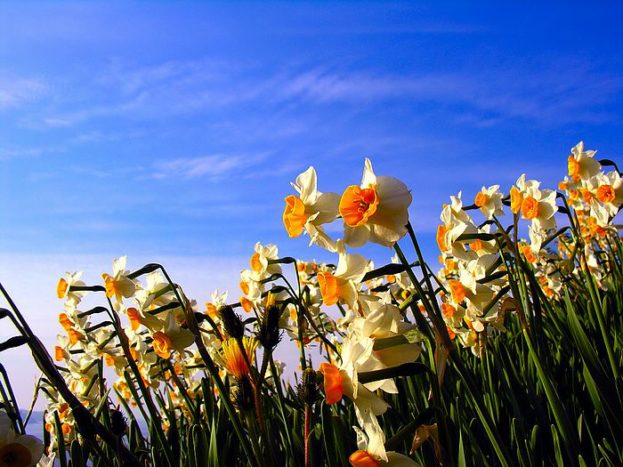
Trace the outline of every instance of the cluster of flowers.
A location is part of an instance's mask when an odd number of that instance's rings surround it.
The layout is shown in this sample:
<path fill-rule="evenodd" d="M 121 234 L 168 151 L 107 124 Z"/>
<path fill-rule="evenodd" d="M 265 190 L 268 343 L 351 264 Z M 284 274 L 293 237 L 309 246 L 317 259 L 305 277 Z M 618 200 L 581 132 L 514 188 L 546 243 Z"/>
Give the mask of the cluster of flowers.
<path fill-rule="evenodd" d="M 607 287 L 602 279 L 610 269 L 600 258 L 601 253 L 612 247 L 608 239 L 618 237 L 618 232 L 612 221 L 623 203 L 623 189 L 621 177 L 616 169 L 605 174 L 601 165 L 594 157 L 596 151 L 585 151 L 581 141 L 571 151 L 568 161 L 568 174 L 559 185 L 560 193 L 550 189 L 542 189 L 538 180 L 526 180 L 525 174 L 520 176 L 506 197 L 500 190 L 499 185 L 484 187 L 476 194 L 472 205 L 464 207 L 460 194 L 451 197 L 451 203 L 444 205 L 436 237 L 441 254 L 440 261 L 443 266 L 438 276 L 443 289 L 441 296 L 443 316 L 452 337 L 457 336 L 463 344 L 479 355 L 484 349 L 488 327 L 504 331 L 504 314 L 515 307 L 508 275 L 509 259 L 520 255 L 533 270 L 543 294 L 550 299 L 559 299 L 564 284 L 578 278 L 582 269 L 588 269 L 600 287 Z M 505 207 L 510 209 L 513 240 L 499 219 L 505 214 Z M 485 221 L 477 225 L 467 212 L 478 209 L 482 214 Z M 567 215 L 566 227 L 560 228 L 554 215 L 558 212 Z M 524 221 L 527 225 L 528 239 L 517 239 Z M 496 227 L 496 233 L 491 235 L 492 227 Z"/>
<path fill-rule="evenodd" d="M 202 312 L 157 268 L 130 273 L 124 257 L 114 261 L 112 274 L 102 274 L 103 286 L 86 286 L 79 273 L 68 274 L 58 282 L 58 296 L 66 301 L 58 320 L 66 332 L 58 337 L 54 360 L 65 363 L 64 374 L 69 386 L 86 407 L 95 407 L 104 393 L 102 365 L 111 366 L 119 377 L 113 387 L 123 400 L 133 405 L 137 399 L 129 370 L 137 371 L 144 388 L 155 391 L 166 390 L 174 407 L 190 418 L 189 400 L 201 395 L 200 377 L 206 375 L 206 357 L 197 346 L 203 346 L 217 365 L 220 378 L 228 378 L 238 394 L 238 406 L 252 405 L 262 383 L 284 371 L 271 360 L 283 329 L 300 348 L 302 369 L 308 367 L 304 348 L 317 342 L 327 359 L 317 367 L 327 404 L 336 404 L 345 396 L 354 403 L 358 426 L 354 428 L 360 448 L 349 457 L 353 466 L 392 465 L 416 465 L 409 457 L 385 450 L 385 435 L 378 419 L 389 407 L 382 394 L 399 392 L 392 376 L 370 377 L 416 361 L 423 349 L 424 329 L 428 323 L 442 341 L 457 339 L 477 355 L 484 353 L 488 333 L 503 331 L 506 313 L 517 309 L 509 273 L 520 265 L 533 268 L 543 295 L 558 300 L 563 282 L 573 280 L 583 268 L 590 270 L 602 287 L 609 267 L 600 258 L 600 252 L 608 248 L 609 234 L 619 236 L 611 221 L 623 204 L 623 189 L 618 171 L 604 173 L 601 164 L 579 143 L 569 157 L 569 174 L 559 186 L 562 193 L 540 188 L 540 182 L 521 176 L 506 197 L 497 185 L 478 191 L 472 205 L 464 207 L 460 193 L 444 206 L 436 236 L 443 268 L 437 275 L 430 273 L 420 256 L 419 279 L 396 243 L 408 233 L 421 257 L 407 212 L 413 199 L 407 186 L 395 178 L 375 175 L 370 161 L 366 159 L 361 184 L 347 187 L 342 194 L 318 192 L 316 172 L 313 167 L 300 174 L 292 185 L 297 194 L 286 196 L 283 223 L 290 238 L 308 234 L 311 242 L 339 256 L 335 266 L 280 257 L 276 246 L 256 244 L 249 268 L 241 272 L 239 302 L 227 304 L 228 294 L 215 291 Z M 44 389 L 50 400 L 46 428 L 56 437 L 55 412 L 60 418 L 63 435 L 68 440 L 75 436 L 74 424 L 66 405 L 50 386 Z M 370 242 L 397 250 L 391 265 L 377 269 L 369 259 L 347 250 Z M 104 292 L 111 306 L 79 311 L 84 295 L 94 291 Z M 324 226 L 340 219 L 344 225 L 342 239 L 333 239 Z M 296 285 L 291 284 L 281 266 L 294 264 Z M 511 228 L 505 228 L 500 221 L 506 207 L 511 208 Z M 569 224 L 562 228 L 556 224 L 555 213 L 567 214 Z M 198 333 L 189 331 L 189 313 L 198 318 Z M 485 220 L 478 225 L 468 213 L 479 209 Z M 106 312 L 111 320 L 92 324 L 91 318 Z M 252 317 L 243 321 L 233 310 L 239 307 Z M 524 220 L 527 225 L 528 240 L 518 239 Z M 256 350 L 263 348 L 262 365 L 256 365 Z M 251 335 L 244 335 L 249 322 L 256 328 Z M 407 318 L 407 309 L 415 310 L 414 323 Z M 333 319 L 333 305 L 340 313 Z"/>
<path fill-rule="evenodd" d="M 610 247 L 609 234 L 618 239 L 618 232 L 612 221 L 623 203 L 623 186 L 618 170 L 604 172 L 593 151 L 585 151 L 581 141 L 568 156 L 568 174 L 558 187 L 562 193 L 540 187 L 540 182 L 521 175 L 506 197 L 497 185 L 484 187 L 476 194 L 472 205 L 464 207 L 460 193 L 444 206 L 436 236 L 442 268 L 434 279 L 439 288 L 433 292 L 430 283 L 418 292 L 415 276 L 402 272 L 370 281 L 361 282 L 374 265 L 359 254 L 347 254 L 344 246 L 357 247 L 369 241 L 391 247 L 410 230 L 408 215 L 411 196 L 405 185 L 393 177 L 375 177 L 370 161 L 366 160 L 361 184 L 347 187 L 341 196 L 334 193 L 321 193 L 317 190 L 315 170 L 311 168 L 299 176 L 293 186 L 300 196 L 286 196 L 283 223 L 290 237 L 297 237 L 304 231 L 310 236 L 311 242 L 340 255 L 337 267 L 333 272 L 325 267 L 317 270 L 317 282 L 325 306 L 338 304 L 346 315 L 339 323 L 346 328 L 337 358 L 321 365 L 327 404 L 337 402 L 344 394 L 354 401 L 360 428 L 356 428 L 360 449 L 350 457 L 351 465 L 407 465 L 410 460 L 396 453 L 385 453 L 383 432 L 376 418 L 389 407 L 374 391 L 398 392 L 392 378 L 361 385 L 357 376 L 364 372 L 396 367 L 416 360 L 421 350 L 420 335 L 407 320 L 404 309 L 415 299 L 422 314 L 428 313 L 421 293 L 439 296 L 434 299 L 440 310 L 450 341 L 456 338 L 480 357 L 484 351 L 488 331 L 504 331 L 505 314 L 516 308 L 508 269 L 523 263 L 532 268 L 542 293 L 549 299 L 560 299 L 563 283 L 578 277 L 583 269 L 590 271 L 600 287 L 606 287 L 605 277 L 609 269 L 599 256 Z M 333 241 L 322 226 L 341 217 L 344 223 L 344 240 Z M 505 228 L 499 220 L 508 206 L 512 216 L 511 228 Z M 558 230 L 555 214 L 559 211 L 568 215 L 567 226 Z M 527 221 L 528 240 L 519 240 L 520 222 Z M 467 213 L 478 209 L 485 219 L 478 225 Z M 391 261 L 398 264 L 398 256 Z"/>
<path fill-rule="evenodd" d="M 175 380 L 169 383 L 175 377 L 185 372 L 184 379 L 190 394 L 197 390 L 197 383 L 192 377 L 197 370 L 196 355 L 183 353 L 194 341 L 193 334 L 185 327 L 185 312 L 169 283 L 165 282 L 160 271 L 152 271 L 144 275 L 144 284 L 132 277 L 126 267 L 126 257 L 114 260 L 112 274 L 102 273 L 103 286 L 87 286 L 81 279 L 83 273 L 68 273 L 58 281 L 57 297 L 64 300 L 64 310 L 57 319 L 66 333 L 58 335 L 57 344 L 54 349 L 55 362 L 64 362 L 63 374 L 70 389 L 86 407 L 93 408 L 100 402 L 104 380 L 102 366 L 113 368 L 119 379 L 112 385 L 119 395 L 133 405 L 136 403 L 128 383 L 128 360 L 132 361 L 145 387 L 158 389 L 162 383 L 169 384 L 172 399 L 179 399 Z M 44 386 L 44 392 L 49 400 L 46 422 L 46 429 L 56 437 L 55 411 L 60 418 L 63 433 L 67 441 L 75 436 L 75 422 L 67 405 L 57 394 L 53 388 Z M 111 307 L 97 307 L 83 311 L 79 309 L 86 294 L 103 291 Z M 90 318 L 107 313 L 110 319 L 93 323 Z M 121 326 L 120 315 L 125 315 L 127 322 L 125 326 Z M 132 306 L 128 306 L 126 300 L 132 300 Z M 180 407 L 187 409 L 181 402 Z"/>

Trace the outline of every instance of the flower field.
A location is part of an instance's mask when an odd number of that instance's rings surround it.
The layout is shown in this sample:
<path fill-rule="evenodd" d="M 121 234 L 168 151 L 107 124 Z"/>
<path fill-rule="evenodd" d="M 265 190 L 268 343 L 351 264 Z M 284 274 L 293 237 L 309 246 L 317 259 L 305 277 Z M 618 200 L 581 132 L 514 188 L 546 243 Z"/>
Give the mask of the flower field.
<path fill-rule="evenodd" d="M 366 158 L 360 183 L 345 187 L 342 193 L 321 192 L 313 166 L 298 176 L 289 192 L 284 181 L 283 224 L 290 238 L 307 235 L 311 246 L 334 253 L 334 265 L 286 256 L 287 246 L 256 244 L 247 268 L 240 273 L 240 290 L 213 294 L 205 305 L 193 300 L 166 270 L 166 265 L 152 264 L 128 271 L 125 257 L 114 260 L 112 270 L 95 279 L 69 272 L 58 281 L 57 293 L 65 308 L 58 318 L 60 332 L 56 346 L 47 350 L 31 330 L 24 311 L 10 299 L 10 283 L 0 287 L 8 308 L 0 310 L 3 326 L 14 326 L 16 336 L 0 344 L 0 351 L 19 346 L 29 346 L 42 375 L 36 390 L 48 400 L 40 438 L 25 434 L 26 419 L 19 410 L 4 368 L 0 380 L 0 466 L 125 466 L 429 466 L 574 466 L 623 464 L 623 249 L 616 218 L 623 202 L 623 182 L 616 162 L 599 158 L 581 142 L 560 158 L 562 180 L 554 190 L 522 175 L 505 192 L 496 184 L 469 196 L 458 194 L 442 207 L 436 238 L 440 262 L 424 258 L 407 212 L 414 196 L 424 196 L 390 175 L 376 175 L 371 161 Z M 370 244 L 389 253 L 385 264 L 375 264 L 356 250 Z M 291 349 L 297 351 L 298 367 L 289 378 L 278 358 Z M 330 223 L 344 224 L 339 234 L 325 227 Z"/>

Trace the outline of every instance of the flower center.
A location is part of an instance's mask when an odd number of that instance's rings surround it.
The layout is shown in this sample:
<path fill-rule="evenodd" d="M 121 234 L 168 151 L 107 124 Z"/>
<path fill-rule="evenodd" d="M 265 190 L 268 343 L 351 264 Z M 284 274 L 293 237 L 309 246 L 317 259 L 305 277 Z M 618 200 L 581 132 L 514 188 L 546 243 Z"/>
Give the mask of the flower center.
<path fill-rule="evenodd" d="M 485 193 L 481 192 L 480 192 L 476 195 L 474 203 L 478 208 L 485 206 L 489 201 L 490 200 L 490 196 Z"/>
<path fill-rule="evenodd" d="M 69 286 L 67 282 L 64 278 L 60 278 L 57 285 L 57 296 L 60 300 L 61 299 L 65 297 L 68 291 Z"/>
<path fill-rule="evenodd" d="M 450 289 L 452 298 L 455 303 L 460 303 L 464 301 L 466 296 L 466 292 L 464 287 L 460 281 L 454 280 L 449 282 Z"/>
<path fill-rule="evenodd" d="M 334 365 L 326 362 L 320 364 L 319 370 L 324 376 L 324 380 L 325 402 L 330 405 L 339 402 L 343 395 L 342 376 L 339 369 Z"/>
<path fill-rule="evenodd" d="M 574 182 L 578 182 L 580 178 L 580 162 L 572 156 L 569 156 L 568 161 L 568 174 Z"/>
<path fill-rule="evenodd" d="M 436 235 L 436 240 L 439 248 L 441 252 L 445 252 L 449 249 L 448 248 L 446 240 L 446 234 L 448 231 L 447 225 L 444 224 L 440 225 L 439 224 Z"/>
<path fill-rule="evenodd" d="M 614 200 L 616 195 L 614 190 L 611 185 L 603 185 L 598 188 L 596 196 L 599 201 L 603 203 L 612 203 Z"/>
<path fill-rule="evenodd" d="M 164 333 L 160 331 L 153 334 L 153 347 L 156 354 L 162 358 L 167 359 L 170 357 L 171 351 L 171 341 L 169 337 Z"/>
<path fill-rule="evenodd" d="M 262 272 L 263 267 L 260 258 L 260 254 L 256 252 L 252 256 L 250 260 L 251 269 L 255 272 L 258 273 Z"/>
<path fill-rule="evenodd" d="M 32 462 L 32 455 L 26 446 L 22 445 L 22 444 L 13 442 L 6 444 L 0 448 L 0 467 L 28 467 Z"/>
<path fill-rule="evenodd" d="M 361 188 L 355 185 L 347 187 L 340 200 L 339 207 L 339 212 L 346 224 L 351 227 L 356 227 L 365 224 L 372 215 L 376 212 L 379 202 L 378 195 L 374 187 L 366 188 Z"/>
<path fill-rule="evenodd" d="M 516 214 L 520 211 L 523 199 L 523 196 L 520 190 L 519 190 L 515 187 L 511 187 L 510 191 L 511 199 L 511 211 L 515 214 Z"/>
<path fill-rule="evenodd" d="M 323 301 L 326 306 L 330 306 L 337 303 L 339 298 L 339 288 L 337 282 L 337 280 L 333 274 L 329 272 L 318 272 L 318 281 Z"/>
<path fill-rule="evenodd" d="M 283 222 L 289 237 L 293 238 L 299 236 L 302 232 L 309 216 L 305 213 L 305 206 L 300 198 L 294 195 L 290 195 L 285 198 L 286 205 L 283 214 Z"/>
<path fill-rule="evenodd" d="M 373 458 L 367 451 L 359 450 L 351 454 L 349 458 L 349 463 L 354 467 L 379 467 L 380 463 Z"/>
<path fill-rule="evenodd" d="M 536 199 L 531 196 L 527 196 L 522 202 L 522 214 L 525 219 L 531 220 L 537 217 L 539 212 L 539 203 Z"/>

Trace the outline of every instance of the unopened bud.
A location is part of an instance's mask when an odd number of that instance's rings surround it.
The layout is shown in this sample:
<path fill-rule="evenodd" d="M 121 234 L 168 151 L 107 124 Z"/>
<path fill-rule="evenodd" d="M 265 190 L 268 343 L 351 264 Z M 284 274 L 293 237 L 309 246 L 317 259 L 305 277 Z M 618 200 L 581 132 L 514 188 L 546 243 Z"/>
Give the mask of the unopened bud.
<path fill-rule="evenodd" d="M 242 412 L 247 411 L 252 411 L 254 408 L 254 398 L 253 389 L 249 380 L 246 375 L 238 380 L 238 384 L 237 389 L 234 393 L 234 403 L 237 408 Z"/>
<path fill-rule="evenodd" d="M 232 307 L 226 305 L 219 310 L 219 314 L 224 327 L 226 332 L 229 337 L 236 339 L 242 338 L 244 334 L 244 326 L 240 318 L 234 311 Z"/>
<path fill-rule="evenodd" d="M 125 418 L 121 411 L 115 409 L 111 411 L 111 431 L 117 436 L 123 436 L 127 429 L 127 423 Z"/>
<path fill-rule="evenodd" d="M 308 367 L 303 373 L 302 377 L 302 381 L 298 388 L 298 396 L 301 402 L 306 405 L 312 405 L 320 398 L 320 394 L 318 389 L 317 376 L 316 371 Z"/>
<path fill-rule="evenodd" d="M 270 306 L 265 312 L 260 324 L 260 328 L 257 337 L 266 351 L 271 351 L 276 347 L 280 340 L 279 320 L 281 316 L 282 310 L 276 306 Z"/>

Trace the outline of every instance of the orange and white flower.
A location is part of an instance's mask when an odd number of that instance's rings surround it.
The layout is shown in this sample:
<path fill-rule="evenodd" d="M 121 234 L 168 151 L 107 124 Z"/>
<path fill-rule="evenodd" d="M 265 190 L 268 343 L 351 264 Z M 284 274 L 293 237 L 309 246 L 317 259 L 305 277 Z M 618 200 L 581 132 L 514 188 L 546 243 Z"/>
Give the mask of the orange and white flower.
<path fill-rule="evenodd" d="M 408 209 L 412 201 L 411 193 L 405 184 L 395 178 L 387 176 L 376 176 L 373 171 L 371 162 L 366 157 L 361 185 L 352 185 L 346 188 L 339 201 L 339 212 L 345 224 L 344 240 L 347 245 L 355 247 L 360 246 L 369 241 L 386 246 L 391 246 L 407 233 L 406 226 L 409 220 Z"/>
<path fill-rule="evenodd" d="M 363 431 L 357 427 L 353 427 L 357 435 L 357 442 L 358 450 L 353 453 L 349 456 L 349 462 L 352 467 L 378 467 L 382 466 L 391 467 L 417 467 L 419 464 L 412 459 L 406 456 L 393 451 L 385 451 L 385 437 L 384 433 L 380 427 L 372 426 Z"/>
<path fill-rule="evenodd" d="M 487 188 L 483 187 L 475 196 L 474 203 L 485 216 L 488 221 L 494 216 L 499 216 L 503 214 L 502 199 L 503 196 L 499 189 L 499 185 L 494 185 Z"/>
<path fill-rule="evenodd" d="M 592 150 L 584 151 L 584 144 L 581 140 L 571 151 L 572 153 L 568 158 L 568 175 L 574 183 L 587 180 L 598 173 L 601 169 L 601 164 L 593 157 L 597 152 Z"/>
<path fill-rule="evenodd" d="M 341 242 L 339 242 L 338 248 L 340 253 L 338 263 L 334 272 L 324 269 L 319 270 L 317 274 L 318 282 L 324 305 L 329 306 L 333 305 L 339 302 L 347 304 L 349 307 L 354 308 L 357 301 L 359 284 L 366 272 L 368 267 L 368 260 L 360 254 L 347 254 Z"/>
<path fill-rule="evenodd" d="M 618 213 L 620 208 L 623 203 L 623 180 L 617 172 L 613 171 L 607 174 L 601 173 L 597 174 L 588 181 L 587 186 L 592 195 L 590 202 L 590 206 L 591 214 L 596 220 L 600 226 L 604 227 L 608 225 L 610 219 Z"/>
<path fill-rule="evenodd" d="M 519 177 L 516 183 L 515 196 L 515 202 L 520 204 L 521 218 L 532 221 L 537 229 L 544 230 L 551 229 L 556 227 L 556 223 L 554 215 L 557 211 L 556 200 L 556 192 L 548 189 L 540 190 L 540 182 L 533 180 L 525 180 L 525 173 Z M 510 203 L 513 204 L 513 198 Z"/>
<path fill-rule="evenodd" d="M 83 272 L 76 272 L 74 273 L 66 272 L 64 277 L 60 278 L 57 284 L 57 297 L 60 299 L 65 299 L 69 305 L 77 306 L 87 292 L 71 290 L 72 285 L 80 287 L 86 285 L 81 279 Z"/>
<path fill-rule="evenodd" d="M 261 280 L 273 274 L 281 273 L 281 266 L 278 264 L 269 264 L 269 260 L 274 260 L 278 259 L 278 246 L 270 244 L 265 246 L 258 242 L 254 246 L 255 253 L 251 256 L 250 263 L 251 269 L 257 277 L 256 280 Z"/>
<path fill-rule="evenodd" d="M 310 235 L 310 244 L 314 243 L 331 251 L 335 251 L 335 243 L 325 232 L 321 226 L 336 219 L 338 211 L 339 195 L 335 193 L 322 193 L 317 190 L 317 177 L 314 167 L 309 167 L 306 171 L 300 174 L 292 185 L 299 195 L 290 195 L 285 198 L 286 205 L 283 214 L 283 223 L 290 238 L 297 237 L 305 231 Z"/>
<path fill-rule="evenodd" d="M 106 273 L 102 274 L 106 290 L 106 294 L 108 298 L 115 298 L 114 308 L 118 311 L 122 305 L 122 298 L 128 298 L 133 296 L 136 290 L 136 283 L 128 277 L 129 271 L 125 270 L 127 258 L 125 255 L 113 261 L 113 274 L 112 276 Z"/>
<path fill-rule="evenodd" d="M 377 416 L 383 414 L 389 408 L 389 404 L 357 381 L 356 374 L 348 362 L 344 363 L 338 367 L 330 363 L 325 362 L 320 364 L 319 371 L 323 374 L 324 378 L 323 386 L 325 393 L 325 403 L 329 405 L 337 403 L 345 396 L 352 400 L 355 406 L 355 412 L 359 425 L 363 427 L 375 425 L 378 425 Z"/>
<path fill-rule="evenodd" d="M 437 244 L 443 256 L 447 255 L 466 260 L 471 259 L 472 255 L 470 255 L 463 243 L 457 241 L 460 236 L 464 234 L 473 234 L 479 231 L 468 214 L 463 209 L 463 205 L 461 197 L 461 192 L 456 196 L 451 196 L 451 204 L 444 204 L 440 218 L 442 222 L 438 227 L 436 236 Z"/>

